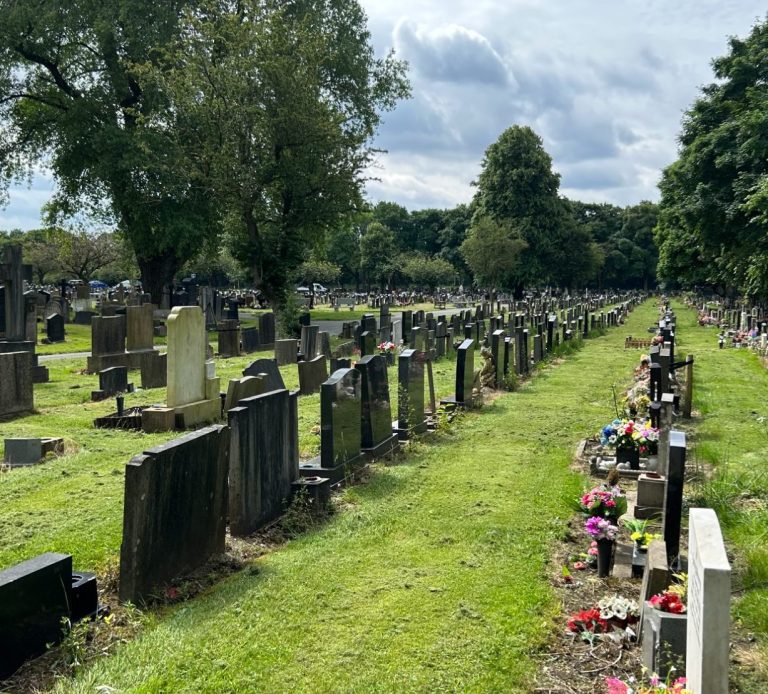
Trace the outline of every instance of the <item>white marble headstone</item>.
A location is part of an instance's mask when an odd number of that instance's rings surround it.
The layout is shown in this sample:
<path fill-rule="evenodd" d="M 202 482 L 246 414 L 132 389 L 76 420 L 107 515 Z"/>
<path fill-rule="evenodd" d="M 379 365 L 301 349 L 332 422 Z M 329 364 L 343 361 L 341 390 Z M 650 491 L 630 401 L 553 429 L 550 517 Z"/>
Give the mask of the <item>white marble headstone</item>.
<path fill-rule="evenodd" d="M 728 672 L 729 660 L 731 569 L 727 556 L 717 515 L 712 509 L 694 509 L 689 512 L 688 605 L 686 664 L 687 687 L 695 694 L 728 694 Z"/>

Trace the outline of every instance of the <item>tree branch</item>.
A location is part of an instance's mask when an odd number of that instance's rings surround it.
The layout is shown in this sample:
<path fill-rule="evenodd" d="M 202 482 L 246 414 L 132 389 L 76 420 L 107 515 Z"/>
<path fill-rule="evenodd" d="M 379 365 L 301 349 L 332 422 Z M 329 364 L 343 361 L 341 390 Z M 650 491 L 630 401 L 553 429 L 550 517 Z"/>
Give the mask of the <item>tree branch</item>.
<path fill-rule="evenodd" d="M 2 98 L 0 98 L 0 104 L 15 100 L 24 99 L 29 99 L 36 102 L 53 107 L 63 111 L 68 111 L 68 107 L 63 104 L 49 100 L 44 97 L 34 94 L 21 92 L 9 94 Z"/>
<path fill-rule="evenodd" d="M 46 57 L 26 48 L 23 44 L 18 44 L 15 49 L 22 57 L 47 69 L 49 73 L 60 90 L 64 92 L 72 98 L 80 98 L 81 94 L 78 90 L 70 85 L 64 77 L 59 69 L 58 65 Z"/>

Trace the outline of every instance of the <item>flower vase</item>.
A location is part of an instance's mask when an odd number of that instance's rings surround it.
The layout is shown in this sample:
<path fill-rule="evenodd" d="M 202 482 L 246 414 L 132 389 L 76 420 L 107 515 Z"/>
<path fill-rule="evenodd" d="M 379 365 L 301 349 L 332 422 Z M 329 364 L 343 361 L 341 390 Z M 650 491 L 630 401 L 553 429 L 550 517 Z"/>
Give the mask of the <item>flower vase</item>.
<path fill-rule="evenodd" d="M 387 351 L 379 353 L 381 357 L 382 356 L 387 366 L 391 366 L 394 365 L 394 354 L 388 351 Z"/>
<path fill-rule="evenodd" d="M 632 447 L 619 447 L 616 451 L 616 458 L 617 464 L 628 463 L 631 470 L 639 470 L 640 453 L 638 448 Z"/>
<path fill-rule="evenodd" d="M 605 539 L 599 539 L 597 542 L 598 553 L 597 558 L 598 578 L 604 578 L 609 577 L 611 573 L 613 562 L 613 556 L 615 544 L 615 540 Z"/>
<path fill-rule="evenodd" d="M 647 560 L 647 547 L 645 550 L 640 544 L 636 543 L 633 548 L 632 565 L 632 578 L 642 578 L 643 576 Z"/>

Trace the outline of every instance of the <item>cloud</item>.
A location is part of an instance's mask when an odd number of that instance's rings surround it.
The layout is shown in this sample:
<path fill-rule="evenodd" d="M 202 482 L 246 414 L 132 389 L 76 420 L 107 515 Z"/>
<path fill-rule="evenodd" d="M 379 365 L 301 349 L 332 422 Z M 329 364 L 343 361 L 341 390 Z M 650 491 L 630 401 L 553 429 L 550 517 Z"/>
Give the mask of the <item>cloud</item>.
<path fill-rule="evenodd" d="M 394 29 L 394 44 L 399 54 L 410 63 L 413 68 L 422 77 L 443 82 L 463 84 L 468 83 L 503 86 L 508 84 L 509 76 L 501 58 L 486 38 L 477 32 L 462 26 L 453 24 L 426 30 L 403 18 Z"/>

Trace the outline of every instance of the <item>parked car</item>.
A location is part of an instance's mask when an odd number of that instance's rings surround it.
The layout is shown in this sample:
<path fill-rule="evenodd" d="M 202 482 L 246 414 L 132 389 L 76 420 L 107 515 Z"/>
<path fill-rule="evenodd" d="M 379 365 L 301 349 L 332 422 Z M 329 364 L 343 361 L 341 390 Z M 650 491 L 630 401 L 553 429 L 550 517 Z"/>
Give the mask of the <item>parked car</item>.
<path fill-rule="evenodd" d="M 314 292 L 316 295 L 320 294 L 324 294 L 328 292 L 328 289 L 322 285 L 318 283 L 313 283 Z M 299 286 L 296 291 L 302 294 L 307 295 L 312 293 L 309 287 Z"/>

